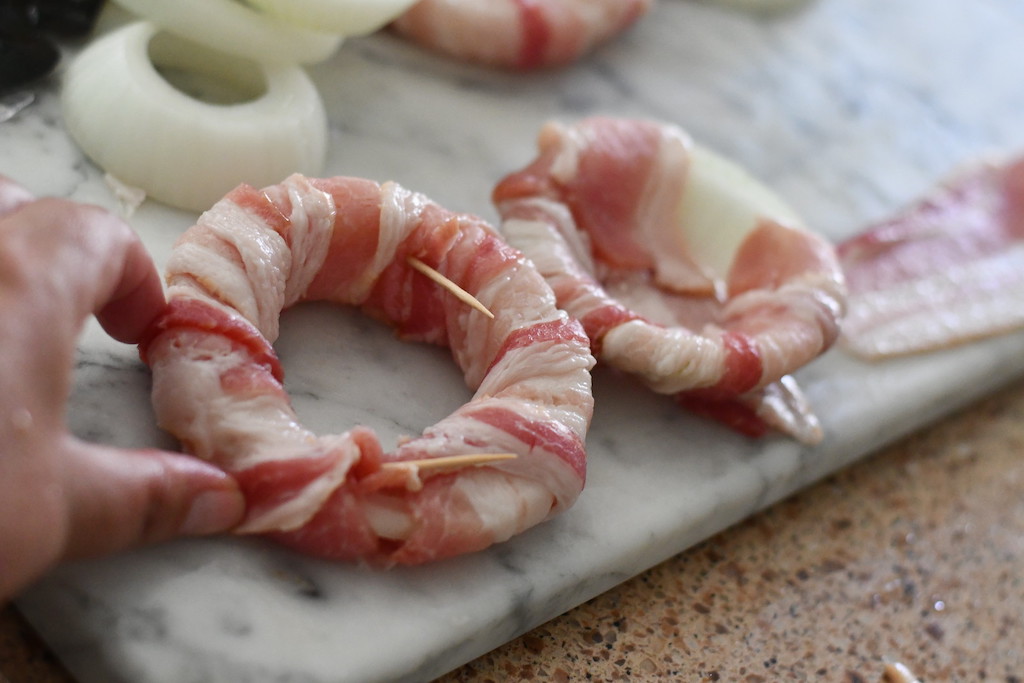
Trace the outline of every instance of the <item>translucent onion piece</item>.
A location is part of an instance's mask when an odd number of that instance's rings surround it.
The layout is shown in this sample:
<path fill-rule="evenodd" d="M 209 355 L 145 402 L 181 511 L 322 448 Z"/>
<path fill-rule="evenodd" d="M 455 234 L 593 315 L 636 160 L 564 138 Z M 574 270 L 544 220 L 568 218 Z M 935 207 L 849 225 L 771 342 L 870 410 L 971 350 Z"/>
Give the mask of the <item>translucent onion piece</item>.
<path fill-rule="evenodd" d="M 680 224 L 685 233 L 686 248 L 698 263 L 706 264 L 717 276 L 722 276 L 727 272 L 733 256 L 744 238 L 765 218 L 789 226 L 800 227 L 803 223 L 796 212 L 786 204 L 782 198 L 734 162 L 700 145 L 692 147 L 689 172 L 680 210 Z"/>
<path fill-rule="evenodd" d="M 295 172 L 316 176 L 322 172 L 326 153 L 328 123 L 319 92 L 299 66 L 264 65 L 218 52 L 167 33 L 148 22 L 134 22 L 95 40 L 69 65 L 61 93 L 66 127 L 85 153 L 101 167 L 124 183 L 144 189 L 148 196 L 176 207 L 197 211 L 207 208 L 228 191 L 242 182 L 263 188 Z M 187 87 L 203 88 L 206 101 L 194 98 L 172 85 L 168 78 Z"/>
<path fill-rule="evenodd" d="M 299 63 L 310 64 L 325 60 L 335 52 L 341 43 L 341 36 L 284 24 L 236 0 L 115 0 L 121 6 L 179 36 L 227 53 L 266 63 Z"/>
<path fill-rule="evenodd" d="M 297 26 L 315 30 L 322 30 L 347 36 L 365 35 L 378 30 L 399 16 L 414 4 L 417 0 L 248 0 L 248 4 L 258 8 L 270 15 Z"/>

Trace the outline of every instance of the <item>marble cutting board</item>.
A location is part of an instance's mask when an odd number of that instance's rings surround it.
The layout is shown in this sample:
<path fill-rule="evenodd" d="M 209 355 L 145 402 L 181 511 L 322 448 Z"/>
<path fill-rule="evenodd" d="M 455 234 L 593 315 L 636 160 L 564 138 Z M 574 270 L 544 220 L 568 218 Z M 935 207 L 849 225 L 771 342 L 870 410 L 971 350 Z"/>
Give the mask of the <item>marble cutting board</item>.
<path fill-rule="evenodd" d="M 796 375 L 823 419 L 827 439 L 812 449 L 778 437 L 754 442 L 677 411 L 670 402 L 600 368 L 595 375 L 596 411 L 588 442 L 590 464 L 586 491 L 569 513 L 489 551 L 425 567 L 379 572 L 309 560 L 255 539 L 211 539 L 180 542 L 63 568 L 20 597 L 17 604 L 75 676 L 83 682 L 325 681 L 426 680 L 453 669 L 929 421 L 939 418 L 1024 372 L 1024 335 L 1018 333 L 953 351 L 868 366 L 834 350 Z M 547 119 L 571 120 L 594 113 L 657 118 L 679 123 L 703 143 L 737 160 L 780 192 L 815 227 L 837 240 L 909 202 L 956 165 L 985 154 L 1024 151 L 1024 40 L 1024 6 L 1015 0 L 936 3 L 931 0 L 819 0 L 792 14 L 767 19 L 686 0 L 663 0 L 637 28 L 574 68 L 536 74 L 499 74 L 429 56 L 387 34 L 347 42 L 332 60 L 311 69 L 331 112 L 332 132 L 328 173 L 395 180 L 448 206 L 494 218 L 488 196 L 494 180 L 532 158 L 535 132 Z M 348 311 L 310 304 L 286 313 L 279 349 L 297 410 L 318 431 L 338 431 L 361 422 L 388 437 L 420 431 L 469 397 L 444 350 L 400 344 L 384 328 Z M 68 419 L 81 437 L 128 446 L 175 445 L 155 428 L 148 400 L 148 375 L 132 348 L 112 342 L 92 323 L 82 337 Z M 87 162 L 62 130 L 56 88 L 41 88 L 33 105 L 0 126 L 0 170 L 41 195 L 58 195 L 118 207 L 97 169 Z M 130 219 L 160 263 L 194 216 L 147 202 Z"/>

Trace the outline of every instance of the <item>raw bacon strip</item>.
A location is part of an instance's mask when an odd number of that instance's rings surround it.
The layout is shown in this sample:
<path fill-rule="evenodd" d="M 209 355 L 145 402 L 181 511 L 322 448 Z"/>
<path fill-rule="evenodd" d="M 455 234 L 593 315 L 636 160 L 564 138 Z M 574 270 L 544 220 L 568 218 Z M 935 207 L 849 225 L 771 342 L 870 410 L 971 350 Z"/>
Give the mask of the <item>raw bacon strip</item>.
<path fill-rule="evenodd" d="M 523 70 L 568 64 L 631 25 L 653 5 L 654 0 L 489 0 L 485 2 L 468 2 L 464 0 L 421 0 L 391 25 L 398 33 L 428 48 L 460 59 L 492 66 Z"/>
<path fill-rule="evenodd" d="M 774 430 L 788 434 L 803 443 L 812 444 L 819 442 L 824 436 L 822 426 L 793 377 L 788 375 L 760 389 L 740 396 L 729 398 L 714 394 L 710 395 L 699 389 L 676 394 L 674 398 L 684 408 L 696 414 L 716 420 L 742 434 L 759 439 Z"/>
<path fill-rule="evenodd" d="M 1024 158 L 1004 165 L 983 164 L 962 172 L 904 211 L 839 245 L 838 251 L 850 286 L 850 307 L 841 339 L 842 347 L 859 356 L 871 359 L 935 350 L 1024 326 Z"/>
<path fill-rule="evenodd" d="M 538 157 L 522 170 L 507 176 L 495 187 L 494 196 L 506 238 L 533 260 L 556 294 L 560 306 L 582 321 L 600 361 L 635 375 L 657 392 L 678 395 L 679 402 L 753 435 L 775 427 L 811 443 L 821 438 L 819 425 L 789 374 L 827 350 L 837 337 L 845 296 L 843 277 L 830 244 L 805 230 L 762 216 L 737 239 L 726 274 L 696 256 L 688 226 L 681 223 L 693 149 L 689 138 L 676 127 L 638 120 L 590 118 L 568 127 L 550 123 L 540 131 Z"/>
<path fill-rule="evenodd" d="M 261 533 L 307 553 L 337 559 L 363 559 L 374 564 L 419 563 L 480 549 L 504 540 L 570 507 L 585 482 L 585 439 L 593 408 L 589 371 L 594 362 L 583 328 L 555 306 L 554 294 L 529 262 L 479 218 L 448 212 L 426 198 L 397 186 L 352 178 L 310 179 L 294 175 L 279 185 L 259 190 L 241 185 L 210 209 L 180 238 L 167 265 L 169 307 L 139 348 L 153 372 L 153 403 L 161 426 L 178 437 L 188 450 L 236 476 L 250 506 L 239 533 Z M 356 306 L 393 326 L 403 338 L 447 345 L 476 395 L 450 416 L 386 454 L 373 430 L 359 426 L 339 435 L 317 436 L 300 423 L 284 389 L 282 372 L 273 349 L 281 308 L 310 299 Z M 389 463 L 475 453 L 515 453 L 517 458 L 454 471 L 383 467 Z M 471 309 L 407 264 L 410 256 L 428 264 L 478 298 L 495 315 L 494 320 Z"/>

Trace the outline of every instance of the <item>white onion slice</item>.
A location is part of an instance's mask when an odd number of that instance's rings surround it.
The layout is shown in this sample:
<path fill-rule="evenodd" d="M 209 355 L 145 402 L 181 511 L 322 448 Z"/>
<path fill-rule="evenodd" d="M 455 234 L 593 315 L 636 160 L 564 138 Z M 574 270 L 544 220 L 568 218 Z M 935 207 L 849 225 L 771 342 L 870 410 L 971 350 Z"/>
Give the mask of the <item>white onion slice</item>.
<path fill-rule="evenodd" d="M 286 25 L 236 0 L 115 0 L 121 6 L 179 36 L 224 52 L 267 63 L 297 63 L 309 64 L 323 61 L 332 55 L 343 41 L 341 36 L 322 31 L 305 29 L 292 25 Z"/>
<path fill-rule="evenodd" d="M 687 249 L 697 262 L 707 265 L 717 276 L 724 276 L 739 245 L 748 234 L 757 227 L 761 219 L 770 219 L 788 226 L 801 227 L 803 222 L 799 216 L 778 194 L 756 179 L 737 163 L 700 145 L 694 145 L 685 189 L 680 208 L 680 224 L 685 232 Z"/>
<path fill-rule="evenodd" d="M 291 173 L 321 175 L 325 161 L 328 130 L 326 114 L 317 89 L 300 66 L 260 64 L 218 52 L 167 33 L 148 22 L 134 22 L 93 41 L 69 66 L 61 89 L 66 128 L 85 153 L 104 169 L 129 185 L 140 187 L 152 198 L 179 208 L 202 211 L 243 181 L 259 188 L 276 183 Z M 161 75 L 156 65 L 184 76 L 204 86 L 216 86 L 219 105 L 184 94 Z"/>
<path fill-rule="evenodd" d="M 298 26 L 314 30 L 322 30 L 347 36 L 365 35 L 374 32 L 394 20 L 414 4 L 417 0 L 248 0 L 248 4 L 263 10 L 266 14 Z"/>

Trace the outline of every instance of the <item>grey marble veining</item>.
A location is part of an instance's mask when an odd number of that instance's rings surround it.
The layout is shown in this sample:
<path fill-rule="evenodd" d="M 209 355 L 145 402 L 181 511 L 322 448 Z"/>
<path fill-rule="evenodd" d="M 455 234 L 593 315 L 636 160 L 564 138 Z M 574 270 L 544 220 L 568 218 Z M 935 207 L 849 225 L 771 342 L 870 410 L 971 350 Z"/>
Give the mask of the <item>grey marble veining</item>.
<path fill-rule="evenodd" d="M 80 681 L 145 683 L 424 680 L 456 667 L 907 432 L 954 410 L 1024 371 L 1024 335 L 1017 334 L 949 352 L 866 366 L 834 350 L 797 374 L 824 423 L 826 439 L 813 449 L 776 437 L 754 443 L 675 409 L 674 405 L 601 368 L 595 374 L 596 413 L 588 441 L 590 463 L 586 490 L 569 513 L 489 551 L 424 567 L 377 572 L 303 558 L 254 538 L 183 541 L 60 569 L 19 599 L 19 605 Z M 663 0 L 639 26 L 575 67 L 537 74 L 501 74 L 434 58 L 386 33 L 347 42 L 333 59 L 310 70 L 324 97 L 333 124 L 327 173 L 393 179 L 454 209 L 495 217 L 488 198 L 494 181 L 533 158 L 536 131 L 544 121 L 598 113 L 672 120 L 771 184 L 814 226 L 837 240 L 907 203 L 959 164 L 981 155 L 1024 151 L 1023 10 L 1017 0 L 938 3 L 927 0 L 817 0 L 798 13 L 763 19 L 688 0 Z M 339 431 L 361 421 L 389 438 L 420 431 L 469 397 L 460 377 L 443 350 L 401 344 L 375 322 L 326 306 L 304 306 L 287 313 L 279 348 L 298 413 L 316 431 Z M 174 446 L 153 424 L 147 373 L 132 348 L 115 343 L 89 323 L 81 340 L 68 422 L 80 437 L 129 446 Z M 35 191 L 118 207 L 100 174 L 64 134 L 54 85 L 37 89 L 35 103 L 0 126 L 0 170 Z M 195 217 L 148 202 L 129 218 L 162 265 L 174 240 Z"/>

